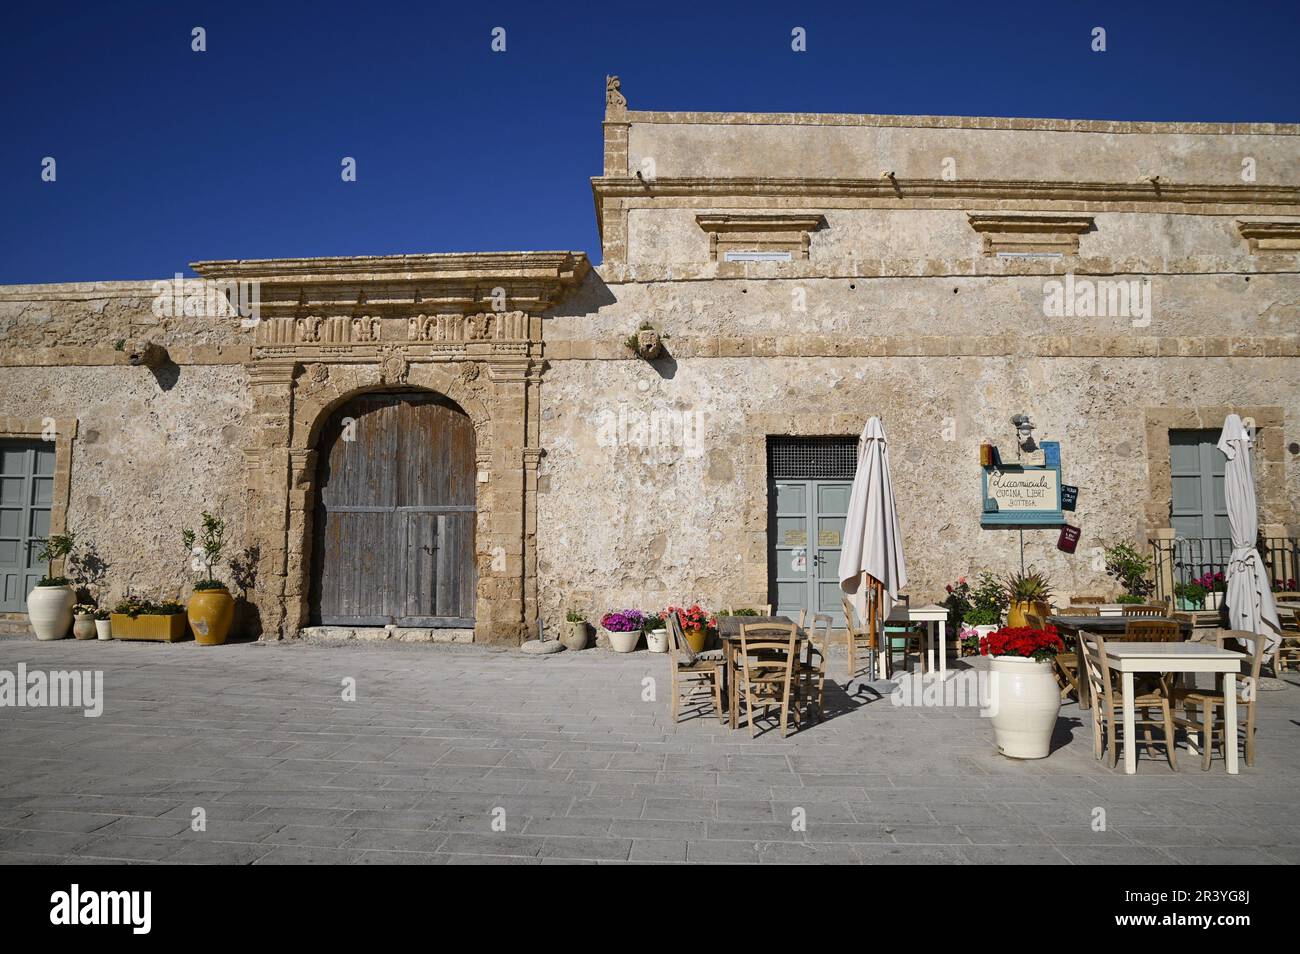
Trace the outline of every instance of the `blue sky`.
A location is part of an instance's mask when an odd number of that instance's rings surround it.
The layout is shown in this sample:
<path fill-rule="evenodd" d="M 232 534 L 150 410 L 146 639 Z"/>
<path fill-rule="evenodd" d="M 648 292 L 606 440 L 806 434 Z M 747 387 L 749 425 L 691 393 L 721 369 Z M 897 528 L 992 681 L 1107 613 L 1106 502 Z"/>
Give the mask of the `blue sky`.
<path fill-rule="evenodd" d="M 0 46 L 4 137 L 0 144 L 0 207 L 4 212 L 0 283 L 159 278 L 201 259 L 565 248 L 599 255 L 589 177 L 599 173 L 604 73 L 619 73 L 632 108 L 657 109 L 954 114 L 1165 120 L 1300 122 L 1295 50 L 1300 36 L 1300 2 L 1085 3 L 674 3 L 272 3 L 25 3 L 8 6 Z M 341 182 L 340 161 L 347 155 L 357 160 L 357 182 Z M 808 52 L 791 52 L 790 30 L 807 29 Z M 192 27 L 207 29 L 207 53 L 191 52 Z M 1107 29 L 1107 52 L 1089 49 L 1093 26 Z M 57 181 L 40 181 L 45 156 L 56 158 Z M 506 29 L 506 52 L 491 52 L 491 30 Z"/>

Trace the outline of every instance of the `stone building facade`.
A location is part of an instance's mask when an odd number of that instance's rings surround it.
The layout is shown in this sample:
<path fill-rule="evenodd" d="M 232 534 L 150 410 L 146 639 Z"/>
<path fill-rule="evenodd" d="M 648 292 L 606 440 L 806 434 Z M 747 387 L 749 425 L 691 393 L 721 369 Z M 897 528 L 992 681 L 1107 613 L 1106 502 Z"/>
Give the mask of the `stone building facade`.
<path fill-rule="evenodd" d="M 623 606 L 791 604 L 790 567 L 820 554 L 781 546 L 791 525 L 777 496 L 805 490 L 830 502 L 804 506 L 803 539 L 833 546 L 839 472 L 782 482 L 783 452 L 798 466 L 832 466 L 874 413 L 888 430 L 914 599 L 933 601 L 956 575 L 1020 568 L 1021 534 L 981 525 L 980 444 L 1009 445 L 1012 414 L 1030 414 L 1042 438 L 1060 442 L 1063 480 L 1079 488 L 1077 552 L 1059 551 L 1055 529 L 1025 530 L 1024 561 L 1049 573 L 1060 595 L 1110 590 L 1094 548 L 1125 540 L 1141 547 L 1173 535 L 1195 475 L 1185 465 L 1230 410 L 1255 423 L 1261 522 L 1270 536 L 1295 538 L 1300 525 L 1300 127 L 933 117 L 642 112 L 629 109 L 615 81 L 607 89 L 603 170 L 592 181 L 602 245 L 599 267 L 578 251 L 205 262 L 193 266 L 202 281 L 259 289 L 259 321 L 159 307 L 156 282 L 0 287 L 0 443 L 54 438 L 47 523 L 80 531 L 108 560 L 113 589 L 181 595 L 190 576 L 178 533 L 205 509 L 228 517 L 232 547 L 256 558 L 244 627 L 266 639 L 293 636 L 320 619 L 318 535 L 327 423 L 361 395 L 437 393 L 470 419 L 473 437 L 472 620 L 412 627 L 440 636 L 514 645 L 572 608 L 595 614 Z M 662 354 L 647 361 L 626 340 L 644 326 L 662 336 Z M 1214 536 L 1210 491 L 1204 535 Z"/>

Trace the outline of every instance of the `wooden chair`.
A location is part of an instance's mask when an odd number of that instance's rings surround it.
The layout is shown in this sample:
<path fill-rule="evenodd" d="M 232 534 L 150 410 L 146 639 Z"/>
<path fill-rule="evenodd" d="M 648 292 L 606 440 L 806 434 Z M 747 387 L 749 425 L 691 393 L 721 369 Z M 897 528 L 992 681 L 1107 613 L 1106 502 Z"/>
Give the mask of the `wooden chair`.
<path fill-rule="evenodd" d="M 722 659 L 715 651 L 697 655 L 691 652 L 685 640 L 676 613 L 668 613 L 666 619 L 670 642 L 669 660 L 671 677 L 671 693 L 670 710 L 673 723 L 677 724 L 683 688 L 687 690 L 687 702 L 692 698 L 701 685 L 711 684 L 715 709 L 720 721 L 726 723 L 727 711 L 722 704 Z"/>
<path fill-rule="evenodd" d="M 800 701 L 805 708 L 816 708 L 818 722 L 824 721 L 824 686 L 832 619 L 828 614 L 815 614 L 805 642 L 805 652 L 799 661 L 797 670 L 798 682 L 797 690 Z"/>
<path fill-rule="evenodd" d="M 1071 602 L 1072 605 L 1099 605 L 1113 602 L 1108 597 L 1097 595 L 1077 595 L 1072 597 Z"/>
<path fill-rule="evenodd" d="M 1171 619 L 1141 618 L 1126 619 L 1123 641 L 1142 642 L 1177 642 L 1182 640 L 1182 630 L 1178 623 Z M 1183 674 L 1174 673 L 1154 673 L 1138 674 L 1135 683 L 1135 692 L 1154 692 L 1162 689 L 1167 695 Z"/>
<path fill-rule="evenodd" d="M 1053 657 L 1053 667 L 1060 691 L 1060 695 L 1064 701 L 1072 692 L 1076 699 L 1080 698 L 1079 671 L 1079 656 L 1077 652 L 1070 652 L 1066 651 Z M 1044 629 L 1049 625 L 1044 617 L 1037 614 L 1026 614 L 1026 619 L 1030 627 L 1038 629 Z"/>
<path fill-rule="evenodd" d="M 769 617 L 773 615 L 772 604 L 763 604 L 752 607 L 759 615 Z M 728 606 L 724 614 L 730 616 L 735 616 L 734 607 Z M 801 612 L 806 612 L 806 610 L 801 610 Z"/>
<path fill-rule="evenodd" d="M 1117 673 L 1112 673 L 1107 662 L 1104 637 L 1080 629 L 1079 645 L 1085 671 L 1090 687 L 1093 704 L 1090 710 L 1093 722 L 1094 755 L 1099 761 L 1103 754 L 1103 721 L 1112 769 L 1118 764 L 1119 752 L 1118 739 L 1123 716 L 1122 692 Z M 1135 727 L 1143 730 L 1142 745 L 1164 744 L 1171 770 L 1176 770 L 1175 726 L 1169 697 L 1162 691 L 1139 694 L 1135 685 L 1134 695 Z M 1162 725 L 1165 740 L 1161 744 L 1152 737 L 1151 728 Z M 1161 717 L 1156 719 L 1149 716 L 1148 711 L 1153 708 L 1160 708 Z M 1123 738 L 1123 745 L 1139 745 L 1137 739 Z"/>
<path fill-rule="evenodd" d="M 738 695 L 744 702 L 751 738 L 755 737 L 754 710 L 762 700 L 766 709 L 778 702 L 780 706 L 780 725 L 782 738 L 786 736 L 798 649 L 798 631 L 794 625 L 755 624 L 741 626 L 741 640 Z M 795 706 L 795 719 L 799 721 L 799 712 Z"/>
<path fill-rule="evenodd" d="M 1220 741 L 1224 741 L 1225 725 L 1223 716 L 1224 693 L 1221 675 L 1216 675 L 1216 687 L 1212 689 L 1198 689 L 1194 687 L 1175 687 L 1172 697 L 1175 708 L 1182 705 L 1185 717 L 1176 717 L 1177 724 L 1199 733 L 1202 758 L 1202 771 L 1209 771 L 1216 732 Z M 1264 636 L 1244 631 L 1229 630 L 1218 635 L 1217 642 L 1221 649 L 1226 641 L 1253 642 L 1254 646 L 1249 658 L 1249 675 L 1239 676 L 1236 681 L 1237 702 L 1246 704 L 1246 718 L 1243 723 L 1239 718 L 1239 730 L 1245 732 L 1245 763 L 1249 767 L 1254 765 L 1255 749 L 1255 720 L 1260 670 L 1267 640 Z M 1246 649 L 1244 645 L 1227 648 Z M 1194 719 L 1194 710 L 1200 711 Z"/>
<path fill-rule="evenodd" d="M 1164 604 L 1124 604 L 1122 612 L 1123 617 L 1168 617 L 1168 607 Z"/>
<path fill-rule="evenodd" d="M 1060 615 L 1067 616 L 1077 616 L 1098 617 L 1100 614 L 1100 608 L 1096 605 L 1071 605 L 1060 611 Z"/>
<path fill-rule="evenodd" d="M 879 585 L 872 580 L 868 580 L 867 599 L 867 620 L 858 620 L 852 603 L 847 595 L 842 596 L 842 604 L 846 621 L 846 633 L 848 648 L 848 677 L 850 681 L 858 675 L 858 658 L 866 658 L 870 678 L 892 679 L 892 653 L 883 653 L 883 666 L 879 665 L 882 657 L 878 615 L 876 608 L 879 597 Z M 883 668 L 883 674 L 877 671 Z"/>
<path fill-rule="evenodd" d="M 1289 666 L 1294 669 L 1300 669 L 1300 612 L 1279 607 L 1277 611 L 1282 630 L 1276 652 L 1275 671 L 1279 673 L 1285 670 Z"/>

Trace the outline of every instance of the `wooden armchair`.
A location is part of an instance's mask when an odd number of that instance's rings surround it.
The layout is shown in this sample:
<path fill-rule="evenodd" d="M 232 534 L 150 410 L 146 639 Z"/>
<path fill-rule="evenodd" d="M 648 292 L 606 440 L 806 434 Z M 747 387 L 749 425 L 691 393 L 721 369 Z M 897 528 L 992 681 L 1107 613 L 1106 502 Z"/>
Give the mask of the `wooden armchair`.
<path fill-rule="evenodd" d="M 737 684 L 738 698 L 744 705 L 751 736 L 755 737 L 754 713 L 761 701 L 766 712 L 773 704 L 779 704 L 781 736 L 786 737 L 798 652 L 798 629 L 793 625 L 758 624 L 741 626 L 740 663 Z M 796 705 L 795 710 L 796 723 L 801 719 Z"/>
<path fill-rule="evenodd" d="M 1209 771 L 1215 735 L 1223 742 L 1226 729 L 1223 715 L 1224 695 L 1222 676 L 1216 674 L 1216 687 L 1212 689 L 1198 689 L 1194 687 L 1174 687 L 1172 697 L 1175 708 L 1181 705 L 1186 715 L 1175 719 L 1177 724 L 1199 733 L 1202 758 L 1202 771 Z M 1243 723 L 1239 718 L 1239 730 L 1245 732 L 1245 763 L 1249 767 L 1254 765 L 1255 745 L 1256 699 L 1258 695 L 1259 677 L 1267 640 L 1264 636 L 1245 631 L 1230 630 L 1220 634 L 1216 640 L 1221 648 L 1225 642 L 1235 641 L 1246 645 L 1230 647 L 1244 650 L 1251 641 L 1254 645 L 1249 657 L 1249 675 L 1239 676 L 1236 681 L 1237 702 L 1246 704 L 1246 718 Z"/>
<path fill-rule="evenodd" d="M 720 721 L 725 722 L 728 715 L 722 704 L 722 659 L 716 652 L 697 655 L 690 650 L 685 640 L 676 613 L 668 613 L 665 620 L 669 631 L 669 660 L 671 679 L 670 713 L 674 724 L 678 721 L 683 689 L 686 689 L 686 702 L 690 701 L 701 687 L 707 685 L 711 686 L 715 710 Z"/>
<path fill-rule="evenodd" d="M 1093 722 L 1094 755 L 1099 761 L 1103 754 L 1103 728 L 1112 769 L 1118 764 L 1120 731 L 1122 724 L 1122 691 L 1116 673 L 1111 672 L 1107 661 L 1104 637 L 1081 629 L 1079 633 L 1079 645 L 1085 675 L 1089 682 L 1093 704 L 1090 710 Z M 1139 693 L 1134 689 L 1135 729 L 1142 728 L 1142 745 L 1163 744 L 1171 769 L 1176 771 L 1175 725 L 1169 697 L 1161 690 Z M 1154 739 L 1151 729 L 1162 726 L 1164 733 L 1163 743 Z M 1138 739 L 1123 738 L 1124 746 L 1140 744 Z M 1160 719 L 1150 717 L 1149 710 L 1160 709 Z"/>

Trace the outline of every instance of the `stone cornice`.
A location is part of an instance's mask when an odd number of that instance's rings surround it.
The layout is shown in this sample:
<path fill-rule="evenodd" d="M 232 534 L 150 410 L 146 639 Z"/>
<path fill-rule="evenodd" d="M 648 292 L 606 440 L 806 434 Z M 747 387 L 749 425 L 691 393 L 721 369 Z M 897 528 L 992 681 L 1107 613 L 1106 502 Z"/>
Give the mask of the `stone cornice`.
<path fill-rule="evenodd" d="M 685 197 L 708 201 L 760 198 L 796 199 L 808 206 L 816 206 L 819 199 L 840 198 L 889 201 L 904 209 L 913 200 L 996 200 L 1074 202 L 1089 204 L 1117 203 L 1144 207 L 1159 204 L 1174 206 L 1229 206 L 1235 208 L 1300 206 L 1300 185 L 1214 184 L 1087 182 L 975 179 L 956 180 L 887 178 L 867 179 L 765 177 L 658 177 L 648 183 L 634 177 L 592 177 L 591 182 L 596 201 L 615 198 L 650 200 L 663 197 Z"/>
<path fill-rule="evenodd" d="M 872 114 L 697 112 L 626 110 L 619 114 L 620 121 L 632 123 L 726 125 L 792 125 L 1004 130 L 1022 130 L 1116 134 L 1278 135 L 1300 135 L 1300 124 L 1264 123 L 1163 122 L 1001 117 L 923 116 Z"/>
<path fill-rule="evenodd" d="M 202 278 L 227 282 L 257 283 L 262 317 L 303 317 L 307 315 L 402 317 L 420 313 L 464 313 L 505 308 L 532 313 L 543 311 L 559 302 L 568 290 L 579 285 L 591 267 L 584 252 L 565 251 L 543 252 L 463 253 L 413 255 L 217 261 L 198 262 L 190 265 Z M 504 291 L 505 301 L 500 303 L 498 289 Z"/>
<path fill-rule="evenodd" d="M 780 358 L 1029 358 L 1294 358 L 1300 355 L 1300 336 L 1151 336 L 1132 334 L 1050 336 L 1010 333 L 997 335 L 879 335 L 875 336 L 809 335 L 784 336 L 764 335 L 706 337 L 684 336 L 672 338 L 672 354 L 675 359 Z M 637 361 L 618 340 L 557 339 L 545 341 L 545 360 L 550 364 L 570 360 Z"/>

